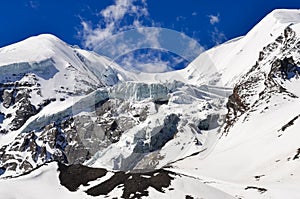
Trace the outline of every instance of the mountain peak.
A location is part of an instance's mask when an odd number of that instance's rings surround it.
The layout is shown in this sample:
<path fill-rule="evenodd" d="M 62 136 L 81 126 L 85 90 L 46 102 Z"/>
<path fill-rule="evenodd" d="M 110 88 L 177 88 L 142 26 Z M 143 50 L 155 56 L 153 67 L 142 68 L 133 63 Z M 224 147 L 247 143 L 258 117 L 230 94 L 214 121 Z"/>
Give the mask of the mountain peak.
<path fill-rule="evenodd" d="M 41 40 L 55 42 L 62 42 L 62 40 L 55 35 L 48 33 L 43 33 L 45 34 L 41 34 L 34 36 L 30 37 L 27 39 L 36 40 L 34 39 Z"/>
<path fill-rule="evenodd" d="M 66 49 L 64 48 L 68 45 L 55 36 L 50 34 L 42 34 L 37 36 L 33 36 L 26 39 L 17 43 L 1 48 L 0 49 L 0 65 L 6 65 L 14 63 L 25 62 L 39 62 L 52 57 L 61 49 Z"/>
<path fill-rule="evenodd" d="M 269 15 L 276 19 L 278 21 L 282 23 L 300 23 L 300 9 L 274 9 Z"/>

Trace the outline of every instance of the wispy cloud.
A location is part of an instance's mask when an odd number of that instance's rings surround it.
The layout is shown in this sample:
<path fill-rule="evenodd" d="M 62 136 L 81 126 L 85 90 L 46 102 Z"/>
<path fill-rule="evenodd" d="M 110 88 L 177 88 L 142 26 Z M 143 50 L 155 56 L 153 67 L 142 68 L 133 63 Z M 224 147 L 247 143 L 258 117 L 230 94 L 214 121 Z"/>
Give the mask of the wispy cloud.
<path fill-rule="evenodd" d="M 219 30 L 216 26 L 220 21 L 221 19 L 220 20 L 220 15 L 219 13 L 216 15 L 208 15 L 209 21 L 212 26 L 212 28 L 213 28 L 211 32 L 210 31 L 212 42 L 216 45 L 218 45 L 222 43 L 227 39 L 225 34 L 224 32 Z"/>
<path fill-rule="evenodd" d="M 193 12 L 192 15 L 193 16 L 197 16 L 199 14 L 197 12 Z"/>
<path fill-rule="evenodd" d="M 26 6 L 27 6 L 33 9 L 37 9 L 38 8 L 40 4 L 39 5 L 39 1 L 35 0 L 30 0 L 32 1 L 28 1 L 26 4 Z"/>
<path fill-rule="evenodd" d="M 183 21 L 187 18 L 183 16 L 177 16 L 176 19 L 176 21 L 180 22 L 178 21 Z"/>
<path fill-rule="evenodd" d="M 194 40 L 185 36 L 178 32 L 167 29 L 160 28 L 158 23 L 154 22 L 150 17 L 146 0 L 114 0 L 114 4 L 105 8 L 98 13 L 99 21 L 96 25 L 82 18 L 81 23 L 82 28 L 78 33 L 82 39 L 84 47 L 111 58 L 125 68 L 129 70 L 137 70 L 147 72 L 163 72 L 171 70 L 171 67 L 186 60 L 191 61 L 195 58 L 202 52 L 204 48 Z M 162 58 L 159 54 L 141 55 L 138 61 L 136 58 L 131 52 L 141 49 L 145 49 L 147 48 L 164 51 L 166 50 L 179 56 L 175 59 L 171 58 L 168 60 Z M 174 41 L 177 41 L 176 45 L 174 45 Z"/>
<path fill-rule="evenodd" d="M 222 43 L 227 40 L 226 35 L 225 36 L 224 32 L 220 31 L 217 27 L 214 27 L 214 29 L 211 34 L 212 40 L 216 45 L 218 45 Z"/>
<path fill-rule="evenodd" d="M 139 1 L 139 3 L 135 0 L 115 0 L 114 5 L 111 5 L 100 11 L 99 16 L 100 20 L 98 24 L 95 26 L 89 22 L 82 19 L 81 23 L 83 30 L 79 33 L 84 41 L 84 46 L 87 48 L 92 49 L 99 45 L 102 41 L 111 36 L 119 32 L 128 30 L 136 28 L 140 28 L 144 26 L 143 21 L 149 18 L 149 12 L 148 14 L 147 4 L 145 0 Z M 127 24 L 129 23 L 124 20 L 126 16 L 132 18 L 132 23 Z"/>
<path fill-rule="evenodd" d="M 155 50 L 149 50 L 148 52 L 144 54 L 140 54 L 137 56 L 133 54 L 128 54 L 123 57 L 122 58 L 119 62 L 123 66 L 128 70 L 132 71 L 133 70 L 142 71 L 148 73 L 159 73 L 175 70 L 171 68 L 175 64 L 179 64 L 182 60 L 180 59 L 176 60 L 176 59 L 172 57 L 171 59 L 165 60 L 162 57 L 162 53 L 158 52 L 155 52 Z"/>
<path fill-rule="evenodd" d="M 208 15 L 209 19 L 211 25 L 213 25 L 220 22 L 220 15 L 218 14 L 216 15 Z"/>

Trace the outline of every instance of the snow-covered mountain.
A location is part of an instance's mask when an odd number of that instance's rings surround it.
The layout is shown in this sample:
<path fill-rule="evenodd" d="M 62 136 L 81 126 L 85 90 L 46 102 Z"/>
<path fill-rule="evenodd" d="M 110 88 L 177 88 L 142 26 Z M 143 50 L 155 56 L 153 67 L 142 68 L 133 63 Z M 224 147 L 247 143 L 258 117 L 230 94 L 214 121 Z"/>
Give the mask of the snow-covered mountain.
<path fill-rule="evenodd" d="M 46 196 L 60 198 L 149 198 L 299 198 L 300 168 L 299 120 L 300 70 L 300 10 L 276 10 L 268 15 L 245 36 L 229 41 L 203 53 L 184 70 L 156 74 L 128 72 L 107 58 L 66 44 L 52 35 L 40 35 L 0 49 L 0 87 L 1 95 L 0 118 L 0 194 L 5 198 L 41 198 Z"/>

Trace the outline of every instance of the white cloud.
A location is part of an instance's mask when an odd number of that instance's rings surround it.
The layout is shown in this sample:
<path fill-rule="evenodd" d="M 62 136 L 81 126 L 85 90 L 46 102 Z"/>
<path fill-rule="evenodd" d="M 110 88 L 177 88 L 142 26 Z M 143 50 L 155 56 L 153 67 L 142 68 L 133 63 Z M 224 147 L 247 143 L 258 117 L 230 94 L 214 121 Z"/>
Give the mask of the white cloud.
<path fill-rule="evenodd" d="M 193 16 L 197 16 L 199 14 L 197 12 L 193 12 L 192 15 Z"/>
<path fill-rule="evenodd" d="M 140 54 L 134 54 L 132 51 L 132 54 L 128 54 L 124 55 L 119 62 L 126 69 L 130 71 L 140 71 L 148 73 L 160 73 L 174 70 L 172 67 L 176 66 L 180 64 L 185 61 L 182 58 L 174 56 L 170 56 L 167 60 L 162 58 L 163 54 L 162 52 L 151 49 L 146 52 L 148 53 Z"/>
<path fill-rule="evenodd" d="M 180 22 L 178 21 L 183 21 L 187 18 L 182 16 L 177 16 L 176 19 L 176 21 Z"/>
<path fill-rule="evenodd" d="M 82 39 L 84 47 L 105 56 L 109 57 L 117 62 L 123 67 L 129 70 L 137 70 L 147 72 L 163 72 L 171 70 L 178 63 L 183 60 L 191 61 L 203 51 L 203 47 L 194 40 L 186 36 L 184 38 L 179 32 L 167 29 L 159 28 L 157 23 L 150 19 L 146 0 L 114 0 L 114 4 L 105 8 L 98 13 L 99 21 L 97 25 L 85 20 L 81 20 L 82 29 L 78 34 Z M 178 60 L 172 59 L 166 61 L 165 57 L 157 56 L 151 56 L 147 55 L 143 56 L 138 59 L 130 52 L 146 48 L 160 50 L 166 50 L 183 58 Z M 175 40 L 177 44 L 173 44 Z"/>
<path fill-rule="evenodd" d="M 227 40 L 225 33 L 221 31 L 215 26 L 214 25 L 220 22 L 220 14 L 216 14 L 218 15 L 208 15 L 209 21 L 212 26 L 213 26 L 213 30 L 211 32 L 211 38 L 214 43 L 216 44 L 214 45 L 218 45 L 222 43 L 226 40 Z"/>
<path fill-rule="evenodd" d="M 137 0 L 115 0 L 114 5 L 111 5 L 100 11 L 99 15 L 100 19 L 99 23 L 95 27 L 90 23 L 86 21 L 82 20 L 81 24 L 83 29 L 79 34 L 84 39 L 83 43 L 86 48 L 93 49 L 97 46 L 104 40 L 109 37 L 119 32 L 128 30 L 136 28 L 140 28 L 143 27 L 143 20 L 149 17 L 146 1 L 145 0 L 139 1 L 138 0 L 139 4 L 137 4 Z M 128 16 L 134 19 L 132 24 L 123 25 L 125 16 Z"/>
<path fill-rule="evenodd" d="M 145 60 L 144 60 L 141 62 L 139 62 L 134 59 L 130 59 L 122 60 L 122 62 L 127 70 L 134 70 L 141 71 L 147 73 L 161 73 L 174 70 L 170 67 L 171 65 L 171 63 L 167 61 L 162 61 L 157 58 L 153 60 L 150 61 L 152 62 L 145 62 Z M 127 67 L 129 66 L 135 66 L 133 67 Z"/>
<path fill-rule="evenodd" d="M 226 40 L 227 40 L 226 35 L 221 31 L 217 28 L 215 27 L 213 31 L 211 33 L 212 41 L 217 45 L 221 44 L 222 43 Z"/>
<path fill-rule="evenodd" d="M 211 25 L 213 25 L 217 23 L 219 23 L 220 19 L 219 13 L 218 15 L 208 15 L 209 19 Z"/>
<path fill-rule="evenodd" d="M 26 6 L 27 6 L 33 9 L 37 9 L 39 6 L 39 2 L 35 0 L 30 0 L 32 1 L 27 2 Z"/>

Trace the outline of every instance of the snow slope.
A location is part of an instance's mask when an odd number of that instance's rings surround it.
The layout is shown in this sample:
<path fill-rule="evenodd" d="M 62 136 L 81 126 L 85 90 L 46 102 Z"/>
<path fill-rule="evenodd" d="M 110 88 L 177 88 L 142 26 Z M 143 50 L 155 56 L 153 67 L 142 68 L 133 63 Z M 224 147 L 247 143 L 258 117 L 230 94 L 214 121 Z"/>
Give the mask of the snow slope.
<path fill-rule="evenodd" d="M 220 134 L 220 138 L 214 150 L 204 159 L 200 157 L 193 157 L 173 164 L 173 171 L 180 172 L 206 179 L 212 182 L 212 186 L 232 195 L 236 195 L 243 198 L 299 198 L 300 194 L 298 187 L 300 176 L 299 156 L 300 146 L 298 141 L 300 137 L 298 132 L 300 127 L 299 118 L 300 105 L 299 94 L 299 78 L 297 74 L 299 70 L 300 58 L 300 53 L 299 49 L 300 43 L 300 27 L 299 23 L 300 11 L 277 10 L 271 13 L 276 19 L 278 23 L 290 24 L 282 32 L 280 37 L 277 38 L 261 50 L 263 53 L 257 64 L 240 79 L 235 88 L 235 99 L 240 99 L 239 104 L 244 103 L 244 108 L 236 111 L 239 112 L 226 133 Z M 286 63 L 284 62 L 290 58 L 290 62 Z"/>
<path fill-rule="evenodd" d="M 60 185 L 58 167 L 56 163 L 50 163 L 42 167 L 25 176 L 0 181 L 0 186 L 6 189 L 0 189 L 1 197 L 7 199 L 13 198 L 32 199 L 37 199 L 41 198 L 50 199 L 54 198 L 65 199 L 90 199 L 95 197 L 86 194 L 82 191 L 92 188 L 94 184 L 105 181 L 108 177 L 113 175 L 113 173 L 107 173 L 103 178 L 100 178 L 95 181 L 90 182 L 88 186 L 81 186 L 79 191 L 71 193 L 65 188 Z M 185 196 L 201 196 L 205 198 L 216 199 L 222 198 L 227 199 L 234 199 L 231 196 L 207 185 L 198 180 L 188 176 L 178 176 L 174 175 L 175 179 L 171 183 L 171 189 L 165 189 L 165 192 L 158 192 L 152 187 L 148 189 L 149 195 L 147 198 L 164 198 L 166 193 L 172 198 L 178 199 L 185 198 Z M 121 198 L 122 192 L 122 187 L 118 187 L 111 193 L 107 196 L 101 196 L 96 198 Z"/>
<path fill-rule="evenodd" d="M 53 35 L 45 34 L 33 37 L 20 42 L 0 49 L 0 72 L 2 75 L 0 78 L 0 83 L 5 85 L 6 89 L 1 92 L 9 91 L 16 95 L 21 91 L 30 94 L 30 103 L 37 109 L 48 101 L 51 103 L 46 106 L 48 112 L 44 110 L 34 117 L 43 117 L 44 114 L 53 114 L 77 102 L 84 95 L 90 93 L 100 87 L 109 86 L 116 84 L 121 80 L 127 80 L 125 74 L 126 72 L 106 58 L 90 52 L 71 47 Z M 0 111 L 6 115 L 11 114 L 17 109 L 13 107 L 4 107 L 0 106 Z M 10 118 L 3 121 L 2 128 L 9 128 Z M 6 144 L 5 138 L 0 138 L 0 143 Z"/>

